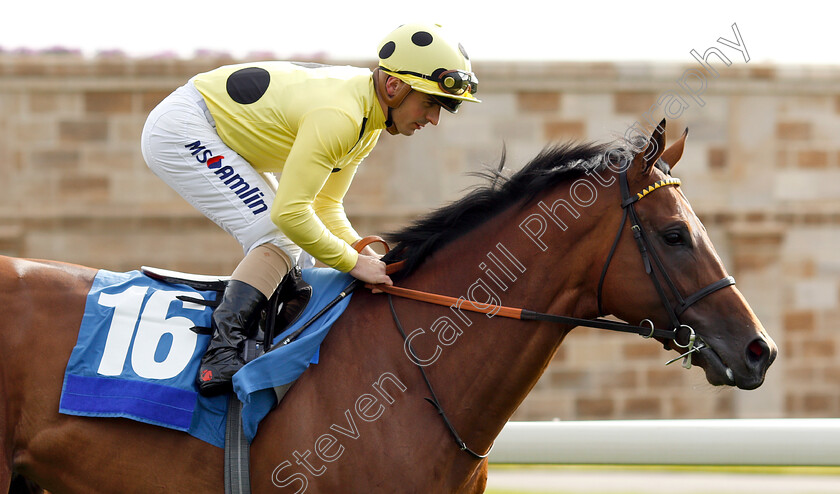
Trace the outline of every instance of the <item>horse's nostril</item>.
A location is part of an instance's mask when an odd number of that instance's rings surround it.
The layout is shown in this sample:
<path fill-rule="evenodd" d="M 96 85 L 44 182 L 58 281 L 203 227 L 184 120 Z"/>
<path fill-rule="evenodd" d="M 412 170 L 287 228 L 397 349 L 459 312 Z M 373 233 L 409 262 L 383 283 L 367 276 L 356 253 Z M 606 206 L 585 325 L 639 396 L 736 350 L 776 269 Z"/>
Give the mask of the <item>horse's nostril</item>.
<path fill-rule="evenodd" d="M 750 344 L 748 348 L 751 354 L 759 358 L 760 358 L 763 353 L 764 353 L 764 349 L 762 345 L 757 341 L 755 341 Z"/>
<path fill-rule="evenodd" d="M 747 348 L 747 361 L 753 366 L 760 366 L 767 363 L 769 359 L 770 351 L 769 346 L 765 340 L 761 338 L 758 338 L 750 343 Z"/>

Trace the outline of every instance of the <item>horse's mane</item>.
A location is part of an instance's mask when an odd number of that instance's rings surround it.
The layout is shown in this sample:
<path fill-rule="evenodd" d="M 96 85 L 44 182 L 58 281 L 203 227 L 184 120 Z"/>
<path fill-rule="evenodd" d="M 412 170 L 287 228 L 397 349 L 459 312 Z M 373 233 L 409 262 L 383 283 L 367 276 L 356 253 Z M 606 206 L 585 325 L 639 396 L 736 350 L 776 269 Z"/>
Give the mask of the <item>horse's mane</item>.
<path fill-rule="evenodd" d="M 474 188 L 464 197 L 429 213 L 400 230 L 386 234 L 386 238 L 395 248 L 382 259 L 387 262 L 405 260 L 405 266 L 397 276 L 401 278 L 413 272 L 427 257 L 454 240 L 518 203 L 526 204 L 543 190 L 578 177 L 590 171 L 600 171 L 606 168 L 605 153 L 615 156 L 616 151 L 623 158 L 632 156 L 622 148 L 612 148 L 604 144 L 584 143 L 568 143 L 548 146 L 520 170 L 508 178 L 502 172 L 505 162 L 504 151 L 497 168 L 478 173 L 486 182 Z"/>

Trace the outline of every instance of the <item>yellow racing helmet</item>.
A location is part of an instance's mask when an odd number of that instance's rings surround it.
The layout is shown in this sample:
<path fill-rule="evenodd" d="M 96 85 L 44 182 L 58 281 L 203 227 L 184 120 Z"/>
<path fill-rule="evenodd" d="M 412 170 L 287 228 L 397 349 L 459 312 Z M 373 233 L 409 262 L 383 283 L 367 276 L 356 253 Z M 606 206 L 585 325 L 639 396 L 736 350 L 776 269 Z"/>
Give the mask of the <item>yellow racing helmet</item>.
<path fill-rule="evenodd" d="M 413 89 L 433 96 L 448 111 L 455 113 L 462 101 L 481 102 L 475 97 L 478 87 L 478 79 L 472 71 L 468 54 L 460 43 L 450 41 L 440 25 L 416 24 L 404 24 L 386 36 L 379 46 L 379 67 L 385 72 L 403 81 Z"/>

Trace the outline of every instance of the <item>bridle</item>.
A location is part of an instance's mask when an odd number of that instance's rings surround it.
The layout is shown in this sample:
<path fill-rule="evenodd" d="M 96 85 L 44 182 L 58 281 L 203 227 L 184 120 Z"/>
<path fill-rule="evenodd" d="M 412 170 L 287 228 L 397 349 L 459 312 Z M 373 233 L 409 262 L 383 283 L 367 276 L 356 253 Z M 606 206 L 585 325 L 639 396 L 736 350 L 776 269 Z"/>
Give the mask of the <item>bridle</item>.
<path fill-rule="evenodd" d="M 658 181 L 638 193 L 630 195 L 626 168 L 619 175 L 623 216 L 601 273 L 597 290 L 597 303 L 599 314 L 604 315 L 602 291 L 605 279 L 628 219 L 647 273 L 651 280 L 668 315 L 672 330 L 656 328 L 649 318 L 636 325 L 599 318 L 589 319 L 543 313 L 521 308 L 514 308 L 489 304 L 465 303 L 463 299 L 395 286 L 377 285 L 365 285 L 369 288 L 375 288 L 391 295 L 444 306 L 455 306 L 459 309 L 515 319 L 549 322 L 640 334 L 646 338 L 655 338 L 674 341 L 677 346 L 689 350 L 669 363 L 685 357 L 684 367 L 690 368 L 691 354 L 700 350 L 704 345 L 701 338 L 698 346 L 694 345 L 698 338 L 693 329 L 680 321 L 679 316 L 689 307 L 715 291 L 735 284 L 734 277 L 728 276 L 708 285 L 687 297 L 683 297 L 668 274 L 662 261 L 656 253 L 643 229 L 634 204 L 656 190 L 666 186 L 680 186 L 681 180 L 671 177 Z M 355 247 L 359 250 L 374 242 L 386 243 L 380 237 L 366 237 Z M 686 344 L 682 344 L 677 341 L 680 329 L 687 329 L 689 333 Z M 671 302 L 660 280 L 660 275 L 677 303 L 676 308 Z M 388 266 L 388 274 L 399 271 L 402 265 L 398 262 Z"/>
<path fill-rule="evenodd" d="M 660 257 L 652 247 L 649 239 L 642 226 L 635 208 L 635 203 L 657 189 L 667 186 L 678 186 L 682 183 L 678 178 L 670 177 L 658 181 L 634 195 L 630 194 L 626 165 L 624 170 L 618 174 L 622 201 L 623 216 L 600 277 L 597 292 L 597 304 L 599 314 L 604 314 L 602 292 L 605 279 L 626 223 L 629 217 L 631 231 L 638 247 L 646 272 L 650 277 L 668 316 L 674 332 L 672 340 L 678 347 L 688 350 L 683 354 L 667 363 L 669 364 L 684 357 L 683 367 L 691 367 L 691 354 L 707 346 L 691 327 L 681 322 L 679 316 L 693 304 L 716 291 L 736 284 L 733 276 L 727 276 L 700 289 L 687 297 L 683 297 L 668 273 Z M 677 332 L 684 328 L 689 331 L 688 340 L 685 345 L 678 343 Z M 677 305 L 673 306 L 659 278 L 664 280 Z M 648 318 L 642 322 L 647 322 L 653 329 L 653 324 Z M 700 342 L 695 344 L 699 337 Z M 660 272 L 658 277 L 656 271 Z"/>
<path fill-rule="evenodd" d="M 665 364 L 670 364 L 682 358 L 684 368 L 691 368 L 691 355 L 707 346 L 700 336 L 689 326 L 681 322 L 679 316 L 695 303 L 714 292 L 735 284 L 733 276 L 727 276 L 702 288 L 687 297 L 683 297 L 668 273 L 644 231 L 634 205 L 655 190 L 668 186 L 678 186 L 682 183 L 677 178 L 669 177 L 656 182 L 634 195 L 630 194 L 627 173 L 628 164 L 624 162 L 625 168 L 619 175 L 623 216 L 601 273 L 597 290 L 597 302 L 599 314 L 604 315 L 602 291 L 605 279 L 628 219 L 646 271 L 650 278 L 667 313 L 673 330 L 657 329 L 651 319 L 645 319 L 638 326 L 599 318 L 587 319 L 542 313 L 525 309 L 499 306 L 488 304 L 463 303 L 462 299 L 394 286 L 378 285 L 365 285 L 388 294 L 390 309 L 396 325 L 402 336 L 411 359 L 419 367 L 432 398 L 426 398 L 437 410 L 458 446 L 476 459 L 485 459 L 490 451 L 482 455 L 470 449 L 460 437 L 446 415 L 434 391 L 423 366 L 418 360 L 394 307 L 392 295 L 444 306 L 455 307 L 465 310 L 516 319 L 550 322 L 640 334 L 644 337 L 671 341 L 685 352 Z M 380 237 L 366 237 L 355 247 L 359 251 L 371 242 L 380 242 L 388 246 Z M 688 331 L 687 341 L 682 345 L 678 340 L 678 334 L 683 328 Z M 399 262 L 389 265 L 389 274 L 400 270 Z M 666 286 L 676 302 L 676 307 L 671 302 L 666 291 Z M 666 282 L 664 287 L 660 281 L 660 276 Z M 361 283 L 356 281 L 351 286 Z"/>

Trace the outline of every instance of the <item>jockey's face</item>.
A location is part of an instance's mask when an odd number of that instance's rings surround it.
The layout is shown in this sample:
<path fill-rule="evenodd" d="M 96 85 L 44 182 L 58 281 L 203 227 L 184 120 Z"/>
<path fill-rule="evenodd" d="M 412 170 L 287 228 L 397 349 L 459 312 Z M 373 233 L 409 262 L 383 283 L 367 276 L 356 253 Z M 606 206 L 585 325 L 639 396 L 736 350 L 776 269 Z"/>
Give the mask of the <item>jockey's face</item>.
<path fill-rule="evenodd" d="M 415 131 L 420 129 L 430 122 L 433 126 L 439 123 L 441 106 L 431 96 L 421 92 L 412 90 L 405 98 L 400 106 L 392 110 L 392 119 L 399 133 L 408 136 L 413 135 Z M 405 84 L 401 81 L 398 82 Z"/>

